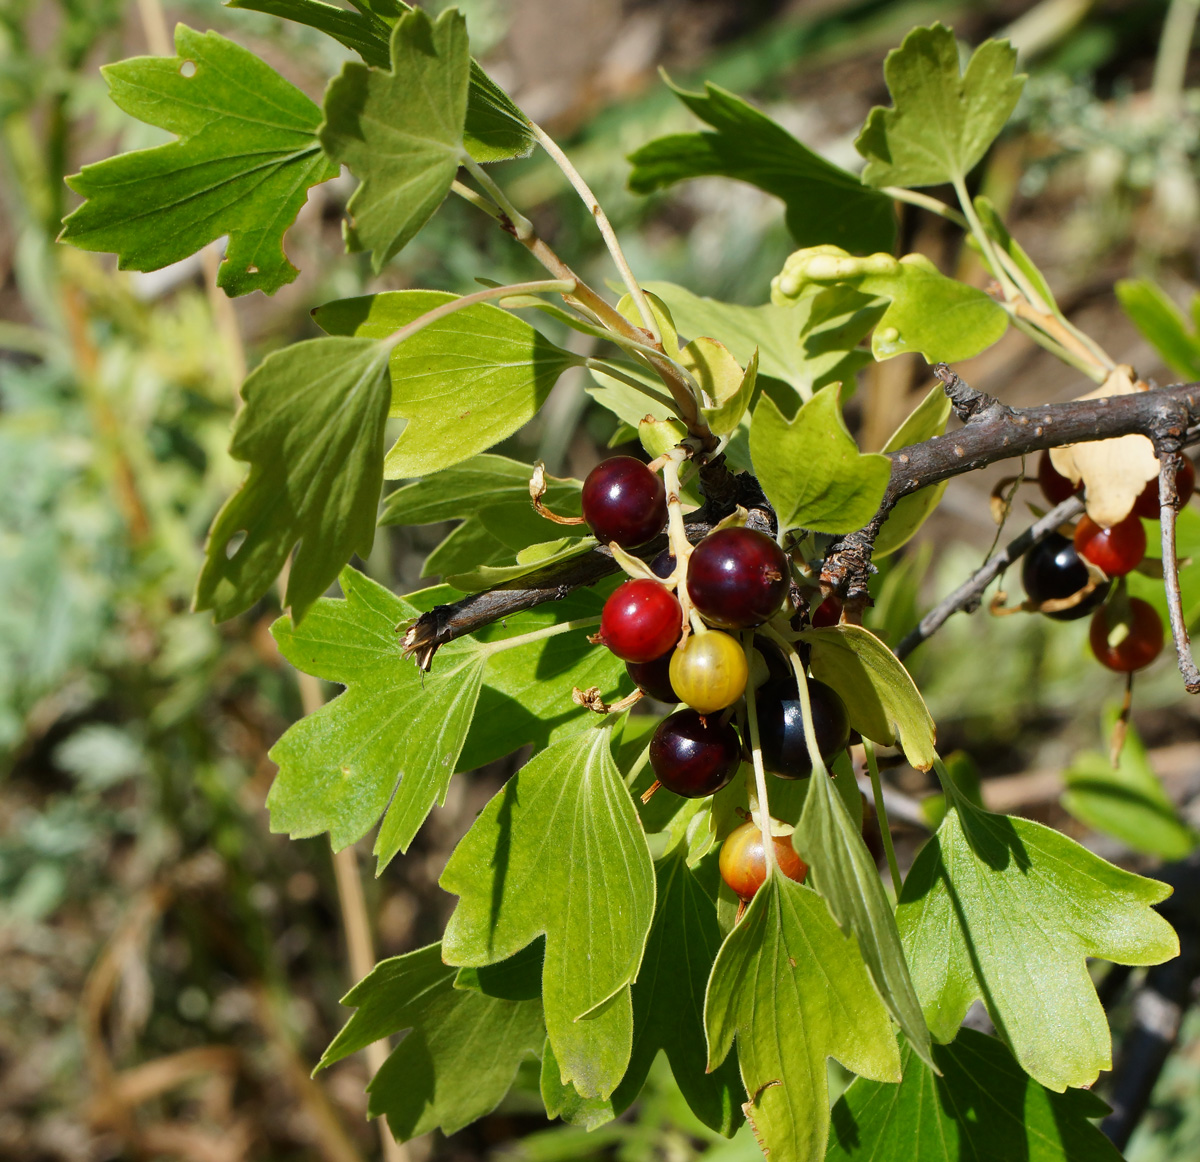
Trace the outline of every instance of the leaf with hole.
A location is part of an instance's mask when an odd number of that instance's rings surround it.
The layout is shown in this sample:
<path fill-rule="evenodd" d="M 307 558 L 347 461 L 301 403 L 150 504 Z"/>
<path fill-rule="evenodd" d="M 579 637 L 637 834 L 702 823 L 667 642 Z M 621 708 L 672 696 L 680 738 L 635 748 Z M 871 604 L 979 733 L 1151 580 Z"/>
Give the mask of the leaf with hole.
<path fill-rule="evenodd" d="M 211 526 L 194 600 L 195 610 L 212 610 L 219 621 L 248 609 L 271 588 L 298 542 L 289 572 L 285 602 L 297 622 L 332 583 L 353 553 L 365 559 L 374 544 L 376 512 L 383 478 L 383 441 L 389 393 L 386 346 L 370 339 L 328 338 L 299 342 L 267 356 L 242 384 L 243 408 L 234 423 L 230 455 L 251 465 L 246 480 L 221 508 Z"/>
<path fill-rule="evenodd" d="M 227 233 L 229 240 L 217 283 L 231 296 L 258 290 L 272 293 L 298 276 L 283 250 L 283 237 L 307 198 L 308 188 L 337 176 L 337 166 L 326 156 L 316 136 L 321 112 L 310 99 L 249 51 L 213 32 L 199 33 L 179 23 L 175 31 L 175 58 L 137 57 L 103 68 L 113 102 L 133 117 L 177 135 L 178 141 L 113 157 L 85 167 L 67 183 L 87 200 L 65 219 L 60 239 L 83 249 L 117 253 L 119 268 L 150 272 L 180 261 Z"/>

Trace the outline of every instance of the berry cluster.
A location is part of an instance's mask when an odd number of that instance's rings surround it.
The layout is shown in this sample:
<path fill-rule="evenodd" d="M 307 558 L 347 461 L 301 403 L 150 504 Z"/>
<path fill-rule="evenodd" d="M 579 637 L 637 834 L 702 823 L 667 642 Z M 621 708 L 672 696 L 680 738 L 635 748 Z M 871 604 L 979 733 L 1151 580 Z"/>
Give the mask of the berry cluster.
<path fill-rule="evenodd" d="M 691 799 L 711 795 L 731 782 L 745 757 L 742 699 L 751 684 L 764 770 L 786 780 L 810 777 L 812 768 L 796 671 L 782 649 L 763 634 L 753 637 L 752 668 L 743 645 L 730 631 L 751 630 L 769 621 L 783 608 L 791 583 L 790 559 L 770 536 L 743 526 L 715 530 L 693 548 L 675 543 L 652 562 L 647 574 L 623 582 L 605 603 L 596 640 L 622 659 L 639 690 L 659 701 L 682 706 L 659 723 L 649 746 L 649 761 L 659 786 Z M 668 514 L 664 486 L 650 468 L 629 457 L 614 457 L 595 468 L 583 485 L 583 518 L 600 539 L 627 549 L 646 543 L 666 525 Z M 720 854 L 721 875 L 744 903 L 752 896 L 767 874 L 760 825 L 750 821 L 729 835 Z M 848 746 L 850 717 L 838 693 L 821 682 L 806 678 L 818 751 L 827 765 Z M 775 838 L 776 861 L 783 874 L 802 882 L 808 870 L 785 834 Z M 816 610 L 813 624 L 836 625 L 842 610 L 832 598 Z M 675 551 L 687 554 L 681 567 Z"/>
<path fill-rule="evenodd" d="M 1157 478 L 1148 482 L 1127 517 L 1106 530 L 1085 514 L 1079 519 L 1071 539 L 1056 533 L 1044 539 L 1025 556 L 1021 577 L 1028 598 L 1047 615 L 1058 620 L 1074 620 L 1091 614 L 1090 644 L 1096 658 L 1109 669 L 1129 674 L 1150 664 L 1161 651 L 1164 640 L 1163 624 L 1155 608 L 1138 598 L 1128 598 L 1115 582 L 1139 567 L 1146 553 L 1147 539 L 1142 520 L 1159 520 L 1160 511 Z M 1054 469 L 1048 452 L 1042 452 L 1036 477 L 1046 500 L 1055 505 L 1083 490 Z M 1190 460 L 1184 459 L 1176 480 L 1181 504 L 1186 503 L 1195 489 L 1196 472 Z"/>

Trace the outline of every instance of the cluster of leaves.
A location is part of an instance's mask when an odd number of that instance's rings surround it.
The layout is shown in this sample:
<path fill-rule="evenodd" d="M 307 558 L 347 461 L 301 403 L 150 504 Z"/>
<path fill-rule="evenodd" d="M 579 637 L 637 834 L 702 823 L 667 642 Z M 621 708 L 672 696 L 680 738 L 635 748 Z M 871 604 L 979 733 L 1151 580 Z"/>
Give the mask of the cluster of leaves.
<path fill-rule="evenodd" d="M 826 1062 L 832 1056 L 859 1076 L 834 1109 L 830 1157 L 885 1157 L 911 1151 L 911 1134 L 988 1157 L 1103 1158 L 1095 1100 L 1076 1092 L 1110 1064 L 1109 1030 L 1085 967 L 1087 956 L 1145 965 L 1175 954 L 1175 934 L 1152 909 L 1166 888 L 1113 867 L 1046 826 L 984 812 L 945 780 L 946 814 L 891 905 L 861 834 L 861 805 L 848 777 L 787 786 L 770 799 L 814 869 L 812 887 L 771 875 L 742 918 L 715 873 L 716 848 L 747 803 L 742 779 L 708 801 L 635 803 L 650 717 L 614 715 L 600 722 L 568 699 L 572 685 L 614 698 L 630 689 L 623 667 L 585 639 L 606 591 L 583 592 L 444 645 L 427 677 L 405 661 L 395 629 L 436 606 L 594 547 L 588 536 L 550 540 L 523 498 L 530 467 L 487 452 L 532 419 L 563 371 L 586 363 L 596 380 L 589 392 L 656 456 L 686 435 L 677 384 L 694 389 L 697 417 L 736 466 L 754 471 L 795 550 L 865 525 L 877 511 L 891 470 L 887 456 L 860 453 L 841 416 L 841 397 L 859 366 L 912 351 L 936 361 L 967 358 L 997 341 L 1022 301 L 1061 321 L 1048 288 L 984 199 L 968 199 L 964 180 L 1001 130 L 1021 91 L 1009 45 L 985 43 L 961 74 L 954 34 L 940 25 L 914 31 L 885 65 L 893 107 L 873 110 L 856 142 L 867 163 L 861 178 L 825 162 L 751 106 L 717 87 L 678 95 L 712 130 L 652 141 L 633 156 L 632 186 L 642 191 L 712 173 L 751 182 L 784 199 L 797 245 L 760 307 L 726 305 L 665 283 L 605 311 L 568 289 L 564 308 L 496 290 L 498 304 L 416 289 L 330 303 L 314 313 L 326 335 L 269 355 L 246 380 L 231 449 L 250 471 L 214 521 L 194 604 L 227 619 L 252 607 L 291 559 L 285 617 L 273 629 L 282 653 L 297 667 L 346 690 L 286 733 L 271 753 L 280 768 L 270 799 L 273 827 L 297 836 L 327 832 L 340 848 L 376 826 L 380 868 L 408 846 L 455 774 L 532 745 L 534 755 L 485 808 L 446 865 L 440 884 L 459 899 L 441 942 L 382 964 L 346 998 L 358 1010 L 326 1055 L 327 1064 L 383 1037 L 409 1031 L 371 1085 L 371 1106 L 400 1138 L 461 1127 L 498 1104 L 525 1056 L 539 1056 L 547 1113 L 590 1129 L 616 1117 L 635 1100 L 660 1049 L 697 1118 L 727 1135 L 746 1117 L 773 1158 L 813 1160 L 825 1155 L 830 1125 Z M 330 83 L 322 109 L 232 41 L 178 27 L 175 59 L 134 59 L 106 70 L 114 101 L 180 140 L 85 167 L 72 186 L 88 199 L 66 221 L 62 237 L 82 247 L 117 251 L 123 268 L 155 269 L 229 234 L 220 283 L 231 294 L 277 289 L 295 276 L 281 242 L 309 187 L 347 166 L 358 179 L 345 240 L 381 269 L 457 189 L 526 242 L 530 234 L 482 166 L 529 152 L 540 133 L 471 60 L 463 17 L 374 0 L 349 13 L 311 0 L 241 0 L 325 31 L 362 56 Z M 863 738 L 900 747 L 914 767 L 938 766 L 932 722 L 911 677 L 873 633 L 848 624 L 804 633 L 814 676 L 842 692 Z M 894 257 L 893 198 L 948 182 L 981 251 L 1014 292 L 1002 305 L 915 255 Z M 400 598 L 345 565 L 370 552 L 377 523 L 428 523 L 462 520 L 425 565 L 447 582 Z M 552 343 L 514 310 L 538 308 L 616 348 L 615 355 L 586 360 Z M 901 547 L 941 498 L 933 488 L 905 499 L 883 527 L 879 555 Z M 889 451 L 943 432 L 950 407 L 932 392 L 889 440 Z M 999 1037 L 955 1034 L 974 1000 L 985 1003 Z M 545 499 L 558 511 L 578 512 L 578 481 L 558 480 Z M 646 306 L 659 336 L 656 349 L 634 338 Z M 406 423 L 390 452 L 383 439 L 389 415 Z M 378 510 L 384 479 L 406 482 Z M 464 166 L 483 193 L 456 182 Z"/>

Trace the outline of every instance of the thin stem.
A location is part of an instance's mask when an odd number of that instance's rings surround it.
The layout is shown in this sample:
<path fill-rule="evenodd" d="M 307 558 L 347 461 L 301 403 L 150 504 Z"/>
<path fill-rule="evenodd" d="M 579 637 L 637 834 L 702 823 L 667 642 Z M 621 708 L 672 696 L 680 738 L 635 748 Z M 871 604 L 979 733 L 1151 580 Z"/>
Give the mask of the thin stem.
<path fill-rule="evenodd" d="M 1154 102 L 1162 114 L 1167 115 L 1177 110 L 1180 104 L 1184 86 L 1188 59 L 1197 18 L 1200 13 L 1200 0 L 1172 0 L 1160 36 L 1152 84 Z"/>
<path fill-rule="evenodd" d="M 896 898 L 900 898 L 901 878 L 895 853 L 883 792 L 874 744 L 864 737 L 863 742 L 871 784 L 877 819 Z"/>
<path fill-rule="evenodd" d="M 1069 351 L 1073 353 L 1086 363 L 1097 367 L 1105 377 L 1116 365 L 1115 361 L 1093 342 L 1082 335 L 1077 328 L 1054 315 L 1039 311 L 1023 298 L 1015 301 L 1012 306 L 1016 315 L 1032 323 Z"/>
<path fill-rule="evenodd" d="M 745 695 L 755 787 L 759 808 L 759 820 L 767 879 L 772 875 L 777 865 L 775 856 L 764 766 L 761 750 L 761 743 L 756 704 L 756 692 L 752 682 L 746 685 Z M 742 643 L 748 667 L 752 664 L 752 649 L 753 631 L 743 634 Z"/>
<path fill-rule="evenodd" d="M 1160 453 L 1159 495 L 1163 575 L 1172 635 L 1176 650 L 1179 669 L 1183 677 L 1186 690 L 1190 693 L 1200 693 L 1200 673 L 1193 658 L 1186 621 L 1183 613 L 1178 571 L 1176 540 L 1176 524 L 1178 496 L 1176 476 L 1181 456 L 1178 452 Z"/>
<path fill-rule="evenodd" d="M 964 215 L 939 199 L 916 191 L 890 186 L 882 188 L 880 192 L 894 199 L 926 210 L 953 222 L 965 230 L 970 230 L 970 224 Z"/>
<path fill-rule="evenodd" d="M 649 760 L 650 744 L 648 743 L 633 764 L 629 772 L 624 779 L 625 784 L 628 788 L 632 788 L 638 776 L 645 767 Z"/>
<path fill-rule="evenodd" d="M 1098 384 L 1102 384 L 1108 376 L 1092 357 L 1081 357 L 1054 339 L 1043 330 L 1029 321 L 1018 312 L 1018 306 L 1025 300 L 1018 300 L 1013 303 L 1005 304 L 1015 327 L 1060 360 L 1079 371 Z"/>
<path fill-rule="evenodd" d="M 504 214 L 492 200 L 459 181 L 455 179 L 451 186 L 451 191 L 488 215 L 498 222 L 504 222 Z"/>
<path fill-rule="evenodd" d="M 655 343 L 661 345 L 662 336 L 653 312 L 645 295 L 634 276 L 610 222 L 594 194 L 557 143 L 535 123 L 532 127 L 535 136 L 574 188 L 595 220 L 611 256 L 648 332 L 653 336 Z"/>
<path fill-rule="evenodd" d="M 590 357 L 585 359 L 584 366 L 591 370 L 595 370 L 620 382 L 634 389 L 661 404 L 673 408 L 673 402 L 667 394 L 656 390 L 638 379 L 625 373 L 612 364 L 601 359 Z"/>
<path fill-rule="evenodd" d="M 398 345 L 433 323 L 464 308 L 487 301 L 526 293 L 571 293 L 576 286 L 573 280 L 554 279 L 550 280 L 538 280 L 499 287 L 488 288 L 450 301 L 432 309 L 385 338 L 382 342 L 392 348 Z"/>
<path fill-rule="evenodd" d="M 533 224 L 513 205 L 499 185 L 495 182 L 483 167 L 464 150 L 459 161 L 484 189 L 495 204 L 507 217 L 518 240 L 524 241 L 535 236 Z"/>
<path fill-rule="evenodd" d="M 493 642 L 481 643 L 482 648 L 490 654 L 502 652 L 541 640 L 576 630 L 590 628 L 600 623 L 600 616 L 575 619 Z"/>
<path fill-rule="evenodd" d="M 976 213 L 962 177 L 955 177 L 953 184 L 971 231 L 980 245 L 986 263 L 1002 288 L 1006 302 L 1010 303 L 1020 295 L 1004 267 L 997 258 L 993 242 L 984 229 Z"/>

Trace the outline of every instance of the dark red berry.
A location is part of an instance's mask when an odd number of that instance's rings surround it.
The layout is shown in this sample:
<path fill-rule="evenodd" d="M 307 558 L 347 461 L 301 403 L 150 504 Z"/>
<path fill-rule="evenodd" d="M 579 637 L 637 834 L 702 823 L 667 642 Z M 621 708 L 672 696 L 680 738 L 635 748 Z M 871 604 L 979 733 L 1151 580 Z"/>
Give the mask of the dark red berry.
<path fill-rule="evenodd" d="M 699 798 L 715 793 L 729 782 L 740 766 L 741 745 L 737 733 L 731 723 L 722 724 L 718 715 L 702 716 L 692 709 L 684 709 L 669 716 L 660 723 L 652 738 L 649 753 L 650 764 L 658 781 L 669 790 L 688 798 Z"/>
<path fill-rule="evenodd" d="M 808 778 L 812 771 L 801 706 L 794 681 L 789 688 L 783 685 L 762 687 L 757 696 L 757 705 L 760 746 L 765 770 L 786 779 Z M 818 750 L 827 765 L 849 744 L 850 722 L 845 704 L 836 691 L 819 681 L 810 680 L 808 685 Z"/>
<path fill-rule="evenodd" d="M 842 612 L 842 604 L 836 596 L 830 595 L 820 604 L 812 614 L 811 623 L 814 628 L 826 628 L 839 624 Z"/>
<path fill-rule="evenodd" d="M 667 579 L 671 577 L 676 567 L 676 559 L 669 548 L 663 550 L 656 555 L 650 563 L 651 570 L 660 578 Z"/>
<path fill-rule="evenodd" d="M 1149 481 L 1133 506 L 1132 514 L 1150 520 L 1159 520 L 1161 513 L 1158 476 Z M 1176 484 L 1179 497 L 1179 508 L 1185 505 L 1191 497 L 1195 489 L 1196 479 L 1196 470 L 1191 460 L 1185 456 L 1176 475 Z"/>
<path fill-rule="evenodd" d="M 788 558 L 775 541 L 764 533 L 746 528 L 728 528 L 712 533 L 698 544 L 689 561 L 687 581 L 688 592 L 694 605 L 706 622 L 724 629 L 737 629 L 762 624 L 778 611 L 788 590 L 790 578 Z"/>
<path fill-rule="evenodd" d="M 722 845 L 719 857 L 719 869 L 722 877 L 731 890 L 744 901 L 749 901 L 765 881 L 766 869 L 761 829 L 758 823 L 750 821 L 732 831 Z M 794 850 L 791 836 L 771 836 L 778 868 L 786 877 L 803 884 L 809 866 Z"/>
<path fill-rule="evenodd" d="M 675 651 L 673 647 L 665 654 L 648 662 L 641 663 L 627 662 L 626 667 L 627 672 L 638 688 L 651 697 L 668 704 L 675 704 L 681 701 L 671 684 L 669 672 L 670 663 Z"/>
<path fill-rule="evenodd" d="M 672 649 L 678 640 L 682 627 L 682 610 L 674 594 L 660 583 L 649 579 L 633 579 L 621 584 L 607 600 L 602 612 L 600 630 L 595 640 L 606 646 L 618 657 L 627 662 L 643 663 L 655 660 Z"/>
<path fill-rule="evenodd" d="M 661 532 L 667 521 L 665 486 L 661 478 L 640 461 L 631 456 L 617 456 L 605 460 L 591 471 L 585 480 L 582 491 L 582 515 L 598 539 L 603 543 L 615 542 L 625 548 L 643 544 Z"/>
<path fill-rule="evenodd" d="M 1037 479 L 1046 500 L 1052 505 L 1057 505 L 1072 496 L 1083 491 L 1082 483 L 1077 485 L 1057 471 L 1054 467 L 1048 450 L 1042 452 L 1038 464 Z"/>
<path fill-rule="evenodd" d="M 1164 629 L 1160 616 L 1153 606 L 1139 598 L 1130 598 L 1128 604 L 1129 620 L 1124 626 L 1110 624 L 1111 606 L 1096 610 L 1090 626 L 1089 640 L 1093 653 L 1101 664 L 1119 673 L 1131 673 L 1148 665 L 1158 656 L 1164 646 Z"/>
<path fill-rule="evenodd" d="M 1139 517 L 1132 514 L 1106 530 L 1085 514 L 1077 524 L 1074 535 L 1074 545 L 1078 553 L 1110 577 L 1121 576 L 1131 572 L 1144 558 L 1147 540 L 1144 528 Z"/>
<path fill-rule="evenodd" d="M 1030 601 L 1039 605 L 1048 601 L 1068 598 L 1088 585 L 1090 576 L 1086 565 L 1077 552 L 1072 542 L 1062 535 L 1055 533 L 1042 540 L 1026 554 L 1022 568 L 1023 587 Z M 1097 586 L 1076 605 L 1045 615 L 1057 620 L 1074 620 L 1086 616 L 1103 603 L 1112 586 L 1111 581 Z"/>

